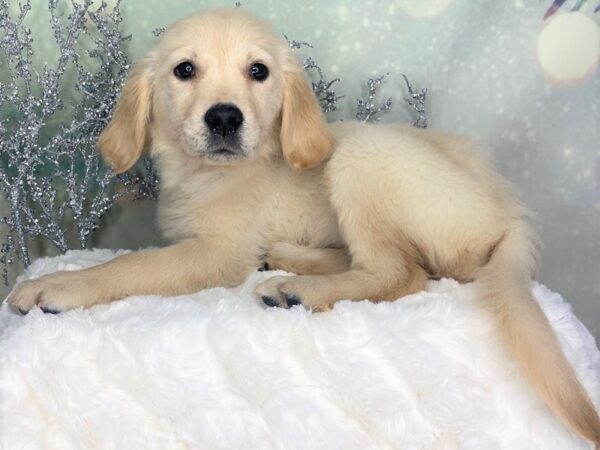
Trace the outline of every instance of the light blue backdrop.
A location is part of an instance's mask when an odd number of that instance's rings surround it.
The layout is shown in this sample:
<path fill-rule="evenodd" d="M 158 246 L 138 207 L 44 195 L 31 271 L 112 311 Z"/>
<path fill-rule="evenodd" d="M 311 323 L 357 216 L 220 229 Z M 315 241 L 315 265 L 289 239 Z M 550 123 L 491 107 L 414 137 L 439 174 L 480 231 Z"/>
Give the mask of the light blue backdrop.
<path fill-rule="evenodd" d="M 541 281 L 560 293 L 573 305 L 578 316 L 598 338 L 600 334 L 600 74 L 597 68 L 597 50 L 600 46 L 600 12 L 593 13 L 600 0 L 588 0 L 578 14 L 569 12 L 575 1 L 570 0 L 549 20 L 542 19 L 552 0 L 528 1 L 407 0 L 295 1 L 245 0 L 242 6 L 271 21 L 276 29 L 292 38 L 311 42 L 315 47 L 299 50 L 302 56 L 313 56 L 329 78 L 341 77 L 336 89 L 344 97 L 331 119 L 353 117 L 356 98 L 365 94 L 365 79 L 388 72 L 390 76 L 379 94 L 395 98 L 394 108 L 382 120 L 411 121 L 401 99 L 405 91 L 401 73 L 406 73 L 416 87 L 429 87 L 429 116 L 431 126 L 473 136 L 493 155 L 502 173 L 515 184 L 523 199 L 537 214 L 535 221 L 543 242 Z M 134 58 L 140 57 L 156 41 L 151 31 L 192 12 L 209 6 L 234 6 L 233 1 L 171 0 L 123 0 L 124 26 L 133 36 L 130 48 Z M 131 227 L 122 222 L 99 241 L 105 244 L 122 244 L 132 233 Z M 36 32 L 44 33 L 47 0 L 34 0 L 33 20 L 41 22 Z M 134 243 L 156 242 L 149 227 L 147 237 Z"/>

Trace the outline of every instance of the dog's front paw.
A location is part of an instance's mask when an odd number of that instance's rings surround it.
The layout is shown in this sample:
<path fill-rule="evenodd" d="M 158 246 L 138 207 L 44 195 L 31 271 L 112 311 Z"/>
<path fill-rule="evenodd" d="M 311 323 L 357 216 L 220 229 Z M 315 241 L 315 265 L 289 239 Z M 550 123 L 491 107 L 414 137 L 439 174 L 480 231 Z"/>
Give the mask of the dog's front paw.
<path fill-rule="evenodd" d="M 7 299 L 8 303 L 25 315 L 35 306 L 40 307 L 44 312 L 55 313 L 79 307 L 87 307 L 102 301 L 102 291 L 91 278 L 80 272 L 70 271 L 61 271 L 38 278 L 21 282 L 12 290 Z"/>

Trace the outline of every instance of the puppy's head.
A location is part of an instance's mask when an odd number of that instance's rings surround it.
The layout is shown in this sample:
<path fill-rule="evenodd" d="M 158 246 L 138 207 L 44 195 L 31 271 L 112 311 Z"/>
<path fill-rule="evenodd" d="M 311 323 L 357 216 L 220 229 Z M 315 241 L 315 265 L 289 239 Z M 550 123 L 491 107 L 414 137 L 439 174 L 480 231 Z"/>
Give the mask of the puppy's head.
<path fill-rule="evenodd" d="M 191 16 L 176 23 L 165 32 L 160 42 L 146 58 L 137 63 L 130 73 L 111 121 L 100 137 L 99 144 L 102 154 L 118 174 L 128 169 L 137 161 L 145 148 L 151 146 L 161 153 L 174 152 L 207 165 L 229 165 L 273 156 L 280 149 L 291 166 L 297 169 L 315 167 L 326 157 L 332 146 L 332 139 L 326 128 L 324 116 L 300 65 L 285 42 L 275 35 L 267 24 L 237 8 L 212 11 Z"/>

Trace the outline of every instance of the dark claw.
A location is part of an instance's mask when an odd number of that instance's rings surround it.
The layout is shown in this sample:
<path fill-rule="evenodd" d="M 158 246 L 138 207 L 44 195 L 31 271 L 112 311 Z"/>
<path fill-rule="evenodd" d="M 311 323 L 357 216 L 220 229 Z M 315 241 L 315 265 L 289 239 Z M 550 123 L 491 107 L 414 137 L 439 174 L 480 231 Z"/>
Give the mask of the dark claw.
<path fill-rule="evenodd" d="M 28 311 L 21 308 L 18 308 L 18 310 L 22 315 L 26 315 L 28 312 Z"/>
<path fill-rule="evenodd" d="M 258 269 L 259 272 L 267 271 L 271 270 L 270 269 L 268 262 L 264 262 L 262 266 L 259 268 Z"/>
<path fill-rule="evenodd" d="M 297 305 L 301 305 L 302 303 L 300 297 L 294 294 L 290 294 L 284 293 L 284 297 L 287 304 L 290 307 Z"/>
<path fill-rule="evenodd" d="M 44 313 L 49 314 L 58 314 L 61 312 L 59 311 L 51 308 L 41 307 L 40 308 Z"/>
<path fill-rule="evenodd" d="M 272 307 L 278 307 L 279 305 L 275 300 L 275 299 L 269 296 L 263 295 L 261 298 L 262 300 L 267 306 Z"/>

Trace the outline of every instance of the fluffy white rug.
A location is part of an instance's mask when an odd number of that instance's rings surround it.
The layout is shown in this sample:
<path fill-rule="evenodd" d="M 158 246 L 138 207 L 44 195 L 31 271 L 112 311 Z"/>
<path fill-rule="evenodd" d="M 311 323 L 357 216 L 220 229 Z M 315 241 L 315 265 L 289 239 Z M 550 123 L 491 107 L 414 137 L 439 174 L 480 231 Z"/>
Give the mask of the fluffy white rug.
<path fill-rule="evenodd" d="M 37 308 L 26 316 L 17 315 L 4 306 L 0 311 L 0 447 L 4 449 L 329 449 L 514 449 L 586 449 L 591 447 L 564 428 L 534 394 L 499 343 L 489 319 L 476 307 L 470 287 L 448 280 L 430 283 L 427 291 L 392 303 L 339 302 L 332 312 L 313 314 L 298 306 L 290 310 L 268 308 L 254 299 L 250 292 L 259 281 L 274 274 L 256 272 L 239 289 L 212 289 L 177 298 L 135 297 L 111 304 L 56 315 L 44 314 Z M 533 290 L 556 330 L 568 356 L 597 405 L 600 405 L 600 355 L 593 339 L 560 296 L 537 284 Z M 25 276 L 31 277 L 61 269 L 77 269 L 113 258 L 112 251 L 98 250 L 92 252 L 74 251 L 64 256 L 35 261 Z"/>

